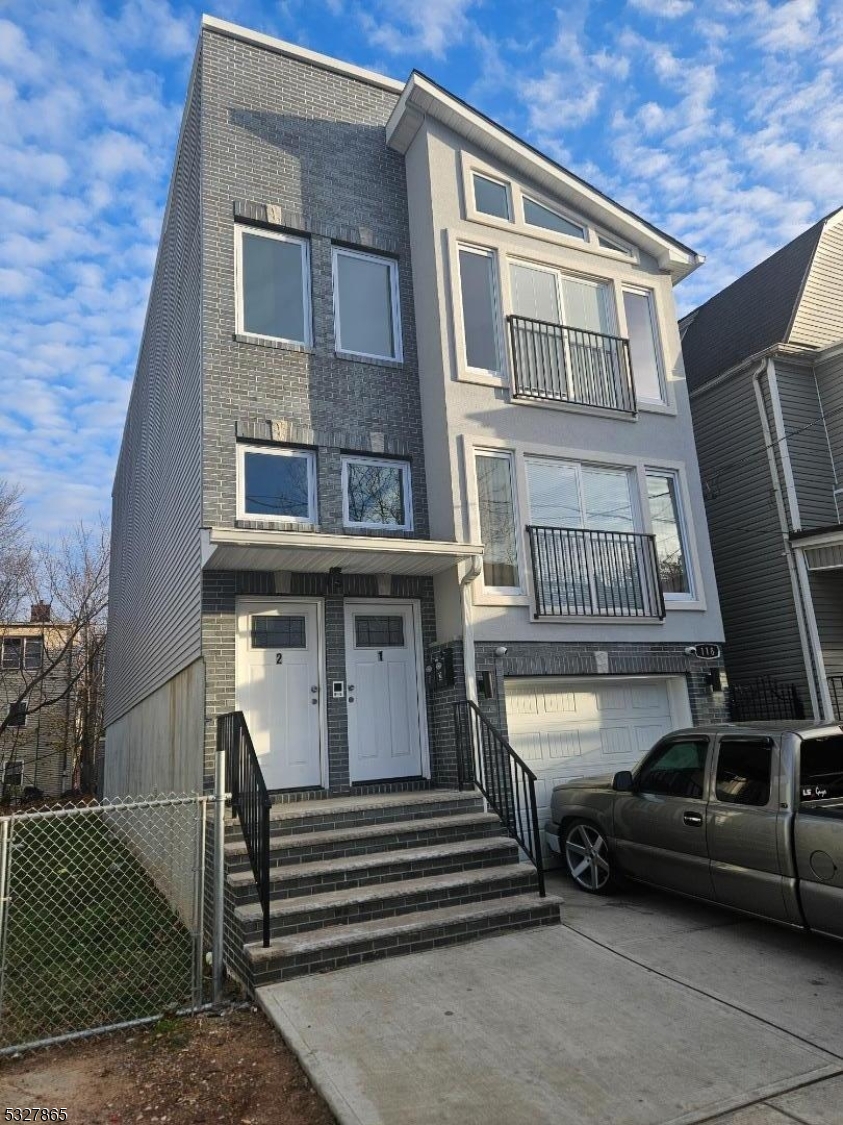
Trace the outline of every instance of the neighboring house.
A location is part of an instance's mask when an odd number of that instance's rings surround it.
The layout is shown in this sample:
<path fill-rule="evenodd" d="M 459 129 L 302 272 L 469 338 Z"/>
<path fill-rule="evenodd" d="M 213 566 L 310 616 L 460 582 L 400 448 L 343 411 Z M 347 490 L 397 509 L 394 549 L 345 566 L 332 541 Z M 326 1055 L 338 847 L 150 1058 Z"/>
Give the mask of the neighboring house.
<path fill-rule="evenodd" d="M 719 717 L 725 700 L 717 678 L 722 634 L 671 288 L 701 261 L 695 253 L 605 196 L 418 73 L 404 83 L 205 17 L 187 101 L 140 355 L 114 485 L 107 693 L 106 790 L 112 794 L 194 790 L 212 782 L 217 716 L 242 709 L 269 787 L 286 799 L 458 784 L 453 703 L 479 697 L 485 714 L 537 770 L 542 809 L 556 779 L 626 767 L 670 728 Z"/>
<path fill-rule="evenodd" d="M 843 208 L 820 221 L 683 319 L 683 349 L 727 641 L 729 681 L 737 686 L 770 676 L 779 690 L 793 684 L 808 714 L 826 718 L 843 714 L 843 406 Z"/>
<path fill-rule="evenodd" d="M 0 725 L 0 785 L 5 796 L 23 797 L 28 791 L 52 798 L 91 781 L 102 699 L 100 663 L 86 660 L 86 636 L 83 632 L 69 643 L 69 627 L 51 619 L 50 606 L 39 602 L 31 606 L 30 621 L 0 625 Z"/>

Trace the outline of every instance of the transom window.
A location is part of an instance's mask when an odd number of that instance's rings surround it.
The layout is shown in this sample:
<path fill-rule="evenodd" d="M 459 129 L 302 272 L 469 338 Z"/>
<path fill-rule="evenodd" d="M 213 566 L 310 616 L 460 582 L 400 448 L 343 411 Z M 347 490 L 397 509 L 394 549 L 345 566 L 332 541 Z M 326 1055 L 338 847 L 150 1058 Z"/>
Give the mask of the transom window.
<path fill-rule="evenodd" d="M 279 520 L 298 523 L 316 523 L 316 493 L 315 456 L 311 451 L 246 445 L 240 444 L 238 448 L 239 461 L 238 472 L 238 518 Z"/>
<path fill-rule="evenodd" d="M 483 577 L 486 588 L 508 593 L 520 593 L 520 586 L 511 453 L 485 451 L 476 455 L 476 469 L 480 533 L 484 545 L 483 564 Z"/>
<path fill-rule="evenodd" d="M 357 648 L 371 648 L 404 647 L 404 619 L 402 615 L 355 615 L 355 644 Z"/>
<path fill-rule="evenodd" d="M 690 598 L 693 594 L 686 542 L 686 532 L 679 497 L 677 473 L 667 470 L 648 469 L 646 474 L 649 511 L 655 541 L 662 587 L 666 598 Z"/>
<path fill-rule="evenodd" d="M 587 238 L 587 230 L 557 212 L 525 195 L 523 199 L 524 219 L 527 224 L 584 240 Z"/>
<path fill-rule="evenodd" d="M 410 482 L 410 465 L 405 462 L 358 457 L 343 458 L 342 469 L 343 508 L 345 526 L 408 530 L 412 528 Z"/>
<path fill-rule="evenodd" d="M 256 649 L 275 649 L 290 648 L 301 649 L 307 647 L 306 634 L 306 621 L 304 616 L 292 615 L 256 615 L 251 618 L 251 637 L 252 647 Z"/>
<path fill-rule="evenodd" d="M 310 345 L 312 341 L 310 294 L 310 254 L 307 240 L 276 232 L 263 231 L 237 226 L 236 231 L 238 278 L 237 313 L 237 330 L 246 334 Z"/>
<path fill-rule="evenodd" d="M 504 182 L 497 181 L 475 172 L 472 176 L 475 206 L 478 212 L 508 221 L 512 220 L 512 212 L 508 185 Z"/>
<path fill-rule="evenodd" d="M 335 247 L 333 251 L 334 315 L 336 351 L 358 356 L 402 360 L 402 351 L 397 262 L 393 259 Z"/>

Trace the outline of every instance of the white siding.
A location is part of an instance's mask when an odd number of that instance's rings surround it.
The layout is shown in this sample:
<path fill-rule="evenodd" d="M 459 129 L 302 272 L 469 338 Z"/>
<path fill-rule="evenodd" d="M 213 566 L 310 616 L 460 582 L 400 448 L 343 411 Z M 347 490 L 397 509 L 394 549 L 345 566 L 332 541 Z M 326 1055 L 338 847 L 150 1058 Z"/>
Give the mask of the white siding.
<path fill-rule="evenodd" d="M 824 226 L 794 318 L 788 341 L 792 343 L 823 347 L 843 337 L 843 302 L 841 298 L 841 278 L 843 274 L 843 221 L 840 216 L 836 216 Z"/>

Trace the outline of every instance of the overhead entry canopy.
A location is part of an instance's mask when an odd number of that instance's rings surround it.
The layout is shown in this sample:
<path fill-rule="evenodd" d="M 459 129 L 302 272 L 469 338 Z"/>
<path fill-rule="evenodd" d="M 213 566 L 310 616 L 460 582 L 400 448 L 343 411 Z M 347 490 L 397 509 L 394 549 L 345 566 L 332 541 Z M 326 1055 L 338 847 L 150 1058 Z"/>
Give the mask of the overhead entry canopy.
<path fill-rule="evenodd" d="M 309 532 L 285 532 L 211 528 L 202 531 L 202 569 L 222 570 L 281 571 L 326 573 L 337 567 L 348 574 L 386 574 L 430 576 L 443 572 L 461 562 L 468 562 L 484 553 L 482 545 L 430 540 L 348 535 L 326 535 Z"/>

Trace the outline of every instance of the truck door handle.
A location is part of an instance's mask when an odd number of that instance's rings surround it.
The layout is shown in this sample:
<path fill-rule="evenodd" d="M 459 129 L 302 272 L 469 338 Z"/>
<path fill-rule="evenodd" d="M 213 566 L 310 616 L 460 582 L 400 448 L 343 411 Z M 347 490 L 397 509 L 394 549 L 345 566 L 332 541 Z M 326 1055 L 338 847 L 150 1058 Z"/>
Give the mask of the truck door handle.
<path fill-rule="evenodd" d="M 703 818 L 700 813 L 686 811 L 683 816 L 684 825 L 697 827 L 698 826 L 702 826 Z"/>

